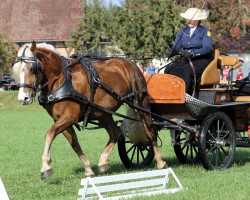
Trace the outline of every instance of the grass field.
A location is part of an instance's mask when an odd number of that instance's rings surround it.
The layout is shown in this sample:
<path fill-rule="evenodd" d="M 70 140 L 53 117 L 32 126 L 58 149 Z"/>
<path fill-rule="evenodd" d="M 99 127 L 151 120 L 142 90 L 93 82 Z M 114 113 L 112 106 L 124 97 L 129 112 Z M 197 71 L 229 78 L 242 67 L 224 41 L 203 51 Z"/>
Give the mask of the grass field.
<path fill-rule="evenodd" d="M 73 200 L 78 198 L 78 190 L 80 187 L 80 181 L 84 174 L 80 161 L 62 135 L 57 137 L 52 146 L 52 156 L 53 162 L 51 163 L 54 173 L 49 179 L 42 181 L 40 177 L 41 158 L 44 146 L 44 137 L 47 130 L 52 124 L 52 120 L 47 114 L 43 108 L 39 106 L 37 101 L 31 105 L 27 106 L 20 106 L 17 100 L 17 91 L 5 91 L 0 93 L 0 175 L 11 200 L 31 200 L 35 199 L 58 200 L 62 199 Z M 176 174 L 183 186 L 188 187 L 188 190 L 175 194 L 150 197 L 151 200 L 174 199 L 203 199 L 201 200 L 219 199 L 223 200 L 250 199 L 250 149 L 244 148 L 237 148 L 233 166 L 229 169 L 222 171 L 207 171 L 200 165 L 193 166 L 181 165 L 176 158 L 171 145 L 169 135 L 166 131 L 161 131 L 160 136 L 163 142 L 161 149 L 164 158 Z M 94 171 L 97 173 L 97 166 L 100 154 L 107 140 L 107 133 L 102 129 L 96 130 L 77 132 L 79 139 L 84 151 L 92 163 Z M 136 170 L 127 170 L 121 162 L 118 153 L 117 148 L 115 148 L 111 155 L 111 168 L 105 175 L 133 172 Z M 155 169 L 155 161 L 150 166 L 143 170 Z M 137 198 L 140 199 L 149 199 L 147 198 Z"/>

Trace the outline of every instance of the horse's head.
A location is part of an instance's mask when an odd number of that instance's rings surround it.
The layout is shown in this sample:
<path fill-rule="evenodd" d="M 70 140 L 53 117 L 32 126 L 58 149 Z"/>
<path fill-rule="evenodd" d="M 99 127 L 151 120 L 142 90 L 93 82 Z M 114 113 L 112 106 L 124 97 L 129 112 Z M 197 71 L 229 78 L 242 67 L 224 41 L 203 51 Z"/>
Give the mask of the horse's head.
<path fill-rule="evenodd" d="M 37 46 L 35 42 L 31 43 L 33 44 L 27 44 L 20 49 L 17 56 L 15 63 L 13 66 L 13 73 L 16 77 L 16 81 L 19 82 L 19 87 L 20 87 L 18 95 L 18 99 L 21 104 L 26 105 L 33 103 L 33 99 L 36 93 L 39 89 L 39 87 L 43 80 L 44 76 L 44 65 L 45 59 L 46 61 L 45 55 L 38 55 L 37 48 Z M 41 42 L 40 47 L 47 49 L 49 49 L 47 44 Z"/>

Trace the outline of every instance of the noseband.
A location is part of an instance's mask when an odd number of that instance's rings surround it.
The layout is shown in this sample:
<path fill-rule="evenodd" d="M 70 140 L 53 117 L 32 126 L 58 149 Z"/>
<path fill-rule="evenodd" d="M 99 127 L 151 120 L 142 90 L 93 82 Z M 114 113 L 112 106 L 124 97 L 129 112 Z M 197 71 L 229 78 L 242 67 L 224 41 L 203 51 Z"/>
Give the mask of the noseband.
<path fill-rule="evenodd" d="M 14 63 L 14 64 L 18 62 L 30 63 L 32 64 L 31 69 L 31 73 L 35 75 L 35 80 L 33 84 L 27 84 L 23 83 L 18 85 L 18 87 L 24 87 L 29 88 L 33 90 L 33 93 L 34 97 L 37 91 L 38 91 L 38 87 L 40 83 L 38 83 L 39 78 L 42 74 L 42 70 L 43 71 L 38 59 L 35 55 L 35 57 L 27 57 L 25 56 L 25 52 L 28 47 L 29 46 L 26 46 L 23 51 L 22 56 L 17 57 L 15 62 Z"/>

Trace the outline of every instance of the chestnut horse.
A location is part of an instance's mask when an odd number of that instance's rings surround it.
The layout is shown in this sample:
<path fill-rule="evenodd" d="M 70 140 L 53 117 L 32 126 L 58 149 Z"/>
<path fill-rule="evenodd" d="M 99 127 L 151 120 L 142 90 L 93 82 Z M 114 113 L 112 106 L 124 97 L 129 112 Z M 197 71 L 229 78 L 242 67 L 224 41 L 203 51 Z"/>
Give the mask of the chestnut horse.
<path fill-rule="evenodd" d="M 54 51 L 45 47 L 38 47 L 34 41 L 31 45 L 18 55 L 13 71 L 20 76 L 20 86 L 18 98 L 21 104 L 27 105 L 32 103 L 36 92 L 41 91 L 40 102 L 49 114 L 54 120 L 54 125 L 47 131 L 45 139 L 45 148 L 42 156 L 41 179 L 46 178 L 52 174 L 52 169 L 49 165 L 51 161 L 50 151 L 52 143 L 56 136 L 61 132 L 65 136 L 75 152 L 79 157 L 85 170 L 85 176 L 94 176 L 90 162 L 82 150 L 78 142 L 77 136 L 74 130 L 73 126 L 79 122 L 84 121 L 97 120 L 101 127 L 105 128 L 109 135 L 109 139 L 101 154 L 98 166 L 99 173 L 105 172 L 109 167 L 109 160 L 110 154 L 122 133 L 121 129 L 115 122 L 112 115 L 125 101 L 129 101 L 133 105 L 149 110 L 150 106 L 149 100 L 146 89 L 146 83 L 143 75 L 137 66 L 132 62 L 123 58 L 115 58 L 92 62 L 87 62 L 84 57 L 73 59 L 67 59 L 65 64 L 64 59 Z M 157 144 L 157 136 L 156 132 L 150 124 L 151 119 L 149 115 L 138 111 L 144 127 L 146 136 L 153 146 L 158 169 L 167 167 L 166 162 L 162 160 L 162 156 Z M 64 85 L 64 89 L 58 89 Z"/>

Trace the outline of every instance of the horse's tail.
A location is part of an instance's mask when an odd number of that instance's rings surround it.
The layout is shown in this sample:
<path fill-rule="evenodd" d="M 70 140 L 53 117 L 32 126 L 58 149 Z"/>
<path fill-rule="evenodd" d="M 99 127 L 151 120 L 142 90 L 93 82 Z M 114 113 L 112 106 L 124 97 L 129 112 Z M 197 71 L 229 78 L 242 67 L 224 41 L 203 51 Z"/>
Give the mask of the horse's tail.
<path fill-rule="evenodd" d="M 135 120 L 125 119 L 124 119 L 122 124 L 121 125 L 121 129 L 124 136 L 128 137 L 131 143 L 136 144 L 144 144 L 148 142 L 146 135 L 145 127 L 142 121 L 141 122 L 141 117 L 138 112 L 134 109 L 126 105 L 125 106 L 126 112 L 126 116 Z"/>
<path fill-rule="evenodd" d="M 148 115 L 142 111 L 137 110 L 131 107 L 126 106 L 127 116 L 136 120 L 124 119 L 124 120 L 121 127 L 123 134 L 127 136 L 133 144 L 143 143 L 143 144 L 148 142 L 148 139 L 152 138 L 156 136 L 156 134 L 155 130 L 151 127 L 152 118 Z M 132 90 L 133 90 L 135 95 L 134 96 L 131 101 L 134 107 L 140 107 L 147 110 L 150 110 L 150 104 L 149 97 L 147 91 L 146 81 L 144 76 L 134 62 L 128 61 L 132 66 L 134 69 L 134 73 L 130 75 L 131 79 Z"/>

